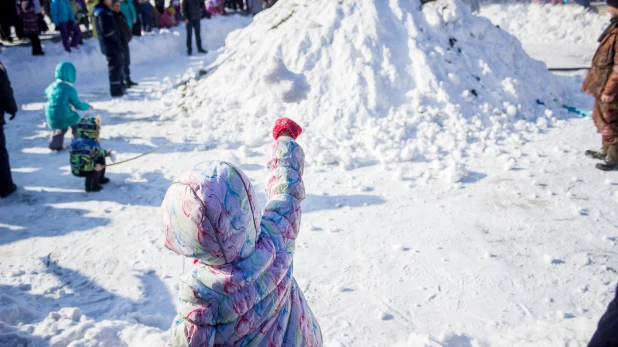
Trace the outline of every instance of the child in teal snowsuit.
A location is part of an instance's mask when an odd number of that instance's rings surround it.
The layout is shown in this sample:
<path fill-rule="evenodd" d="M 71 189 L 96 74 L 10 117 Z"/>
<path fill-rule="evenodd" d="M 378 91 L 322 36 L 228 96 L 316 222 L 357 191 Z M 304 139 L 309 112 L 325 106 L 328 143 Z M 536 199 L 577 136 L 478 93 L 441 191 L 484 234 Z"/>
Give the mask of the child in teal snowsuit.
<path fill-rule="evenodd" d="M 55 76 L 57 80 L 53 83 L 44 91 L 48 101 L 45 109 L 47 122 L 50 128 L 54 130 L 49 145 L 50 150 L 58 151 L 63 149 L 63 142 L 64 136 L 70 126 L 75 139 L 75 125 L 80 121 L 80 115 L 74 110 L 87 110 L 92 109 L 92 106 L 81 101 L 76 90 L 72 84 L 76 79 L 76 68 L 71 62 L 62 62 L 56 67 Z"/>

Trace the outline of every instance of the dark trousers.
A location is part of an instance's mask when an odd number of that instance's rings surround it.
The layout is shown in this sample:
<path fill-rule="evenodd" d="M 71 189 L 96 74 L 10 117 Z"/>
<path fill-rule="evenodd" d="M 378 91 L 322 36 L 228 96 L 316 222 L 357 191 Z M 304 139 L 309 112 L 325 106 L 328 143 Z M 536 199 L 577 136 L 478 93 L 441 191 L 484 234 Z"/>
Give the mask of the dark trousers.
<path fill-rule="evenodd" d="M 104 169 L 100 171 L 93 170 L 92 172 L 85 174 L 86 178 L 85 179 L 85 187 L 86 191 L 92 191 L 98 186 L 99 186 L 101 179 L 103 179 L 105 174 L 105 169 Z M 105 157 L 101 156 L 96 162 L 98 164 L 105 165 Z"/>
<path fill-rule="evenodd" d="M 42 53 L 43 53 L 41 46 L 40 40 L 37 34 L 30 34 L 26 36 L 30 39 L 32 47 L 32 55 L 38 55 Z"/>
<path fill-rule="evenodd" d="M 124 52 L 117 52 L 117 53 L 108 55 L 106 56 L 108 64 L 110 87 L 110 93 L 112 97 L 118 97 L 124 95 L 125 91 L 123 76 L 124 74 Z"/>
<path fill-rule="evenodd" d="M 8 152 L 6 148 L 6 141 L 3 128 L 5 127 L 0 122 L 0 193 L 4 193 L 10 191 L 14 183 L 13 183 L 9 161 L 9 156 Z M 1 112 L 0 116 L 4 117 Z"/>
<path fill-rule="evenodd" d="M 151 32 L 153 27 L 152 20 L 152 13 L 151 13 L 153 8 L 151 4 L 149 3 L 145 3 L 141 5 L 140 6 L 140 10 L 142 27 L 145 33 L 146 32 Z"/>
<path fill-rule="evenodd" d="M 123 81 L 128 82 L 131 80 L 130 77 L 130 51 L 128 43 L 124 48 L 123 61 Z"/>
<path fill-rule="evenodd" d="M 195 31 L 196 41 L 196 45 L 199 51 L 204 50 L 202 49 L 201 34 L 201 24 L 199 19 L 197 20 L 191 20 L 186 24 L 187 36 L 187 50 L 189 54 L 192 53 L 192 31 Z"/>
<path fill-rule="evenodd" d="M 81 37 L 81 31 L 80 26 L 73 22 L 64 22 L 59 24 L 59 28 L 64 48 L 66 51 L 70 52 L 70 47 L 77 47 L 80 41 Z M 70 33 L 72 37 L 71 42 L 69 39 Z"/>
<path fill-rule="evenodd" d="M 51 136 L 49 144 L 49 148 L 52 150 L 62 150 L 63 148 L 63 143 L 65 134 L 67 133 L 69 128 L 66 128 L 62 129 L 57 129 L 53 130 L 52 136 Z M 75 126 L 71 126 L 72 138 L 75 140 L 77 132 L 76 134 L 77 129 Z"/>

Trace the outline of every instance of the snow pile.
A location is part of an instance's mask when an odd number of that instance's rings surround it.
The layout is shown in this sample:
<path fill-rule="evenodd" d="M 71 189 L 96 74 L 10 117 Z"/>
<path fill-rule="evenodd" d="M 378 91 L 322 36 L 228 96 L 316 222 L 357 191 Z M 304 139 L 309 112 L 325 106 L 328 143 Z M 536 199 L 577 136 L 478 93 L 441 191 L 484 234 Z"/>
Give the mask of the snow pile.
<path fill-rule="evenodd" d="M 225 50 L 205 77 L 169 92 L 162 99 L 161 120 L 174 120 L 166 126 L 170 132 L 183 134 L 183 139 L 208 147 L 212 143 L 242 143 L 253 146 L 264 145 L 274 120 L 283 116 L 294 118 L 306 131 L 301 138 L 310 164 L 337 164 L 347 169 L 377 162 L 389 163 L 417 160 L 429 173 L 449 168 L 444 178 L 450 181 L 459 180 L 467 172 L 462 166 L 468 156 L 485 152 L 500 153 L 496 146 L 505 142 L 520 143 L 527 133 L 541 131 L 537 125 L 550 126 L 558 114 L 547 109 L 561 106 L 562 90 L 544 64 L 528 57 L 515 37 L 497 28 L 486 18 L 473 16 L 458 0 L 440 0 L 421 6 L 419 1 L 393 2 L 370 0 L 337 1 L 325 0 L 311 1 L 290 0 L 280 2 L 270 10 L 257 15 L 251 25 L 228 36 Z M 279 52 L 283 62 L 290 70 L 304 74 L 311 88 L 305 100 L 298 104 L 273 101 L 262 82 L 262 76 L 272 70 L 272 52 Z"/>
<path fill-rule="evenodd" d="M 276 96 L 280 100 L 285 103 L 299 103 L 307 99 L 307 96 L 311 89 L 310 85 L 307 82 L 306 76 L 302 74 L 297 74 L 287 69 L 282 59 L 277 57 L 272 57 L 263 77 L 265 83 Z"/>
<path fill-rule="evenodd" d="M 15 329 L 0 322 L 0 345 L 7 346 L 31 346 L 35 347 L 44 346 L 57 347 L 70 345 L 75 346 L 90 346 L 94 347 L 117 346 L 133 346 L 137 347 L 156 346 L 163 346 L 169 338 L 169 333 L 158 329 L 140 324 L 134 320 L 105 320 L 98 322 L 85 316 L 78 308 L 70 307 L 64 307 L 58 311 L 50 312 L 46 318 L 36 324 L 19 326 L 21 330 Z"/>
<path fill-rule="evenodd" d="M 605 28 L 609 23 L 609 15 L 601 16 L 592 12 L 584 13 L 582 6 L 561 6 L 533 4 L 495 4 L 481 8 L 480 15 L 488 18 L 496 25 L 515 36 L 523 43 L 588 44 L 595 44 Z"/>
<path fill-rule="evenodd" d="M 76 66 L 78 74 L 78 83 L 82 83 L 89 78 L 88 73 L 107 71 L 107 62 L 105 56 L 101 54 L 98 38 L 86 39 L 82 45 L 71 53 L 64 52 L 61 42 L 44 41 L 43 46 L 46 53 L 45 57 L 31 57 L 31 47 L 1 47 L 0 61 L 7 67 L 14 91 L 19 94 L 40 87 L 42 81 L 53 82 L 55 68 L 59 62 L 70 61 Z M 170 30 L 165 29 L 140 37 L 134 37 L 130 43 L 131 55 L 131 62 L 132 66 L 154 59 L 171 59 L 175 56 L 186 54 L 186 32 L 183 27 L 177 27 Z M 205 47 L 222 47 L 226 36 L 229 32 L 245 26 L 252 20 L 238 15 L 228 17 L 218 17 L 202 24 L 202 39 Z"/>

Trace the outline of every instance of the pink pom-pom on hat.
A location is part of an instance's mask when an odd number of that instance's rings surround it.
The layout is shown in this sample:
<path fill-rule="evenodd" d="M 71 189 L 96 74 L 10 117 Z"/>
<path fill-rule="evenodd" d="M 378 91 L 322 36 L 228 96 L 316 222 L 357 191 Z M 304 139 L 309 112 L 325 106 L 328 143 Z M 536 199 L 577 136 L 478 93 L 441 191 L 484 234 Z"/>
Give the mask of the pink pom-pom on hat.
<path fill-rule="evenodd" d="M 278 139 L 280 132 L 286 130 L 295 140 L 302 133 L 302 129 L 297 123 L 292 120 L 288 118 L 279 118 L 275 123 L 272 134 L 274 139 Z"/>

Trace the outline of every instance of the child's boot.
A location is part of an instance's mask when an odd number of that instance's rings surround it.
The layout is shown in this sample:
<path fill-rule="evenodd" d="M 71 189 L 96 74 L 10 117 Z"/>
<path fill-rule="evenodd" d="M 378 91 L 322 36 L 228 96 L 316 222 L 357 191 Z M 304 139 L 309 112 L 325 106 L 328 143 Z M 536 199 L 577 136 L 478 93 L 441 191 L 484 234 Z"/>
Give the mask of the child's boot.
<path fill-rule="evenodd" d="M 596 165 L 596 168 L 605 171 L 612 171 L 618 168 L 618 144 L 614 144 L 612 145 L 608 145 L 607 151 L 607 155 L 605 159 L 605 163 L 600 163 Z"/>

